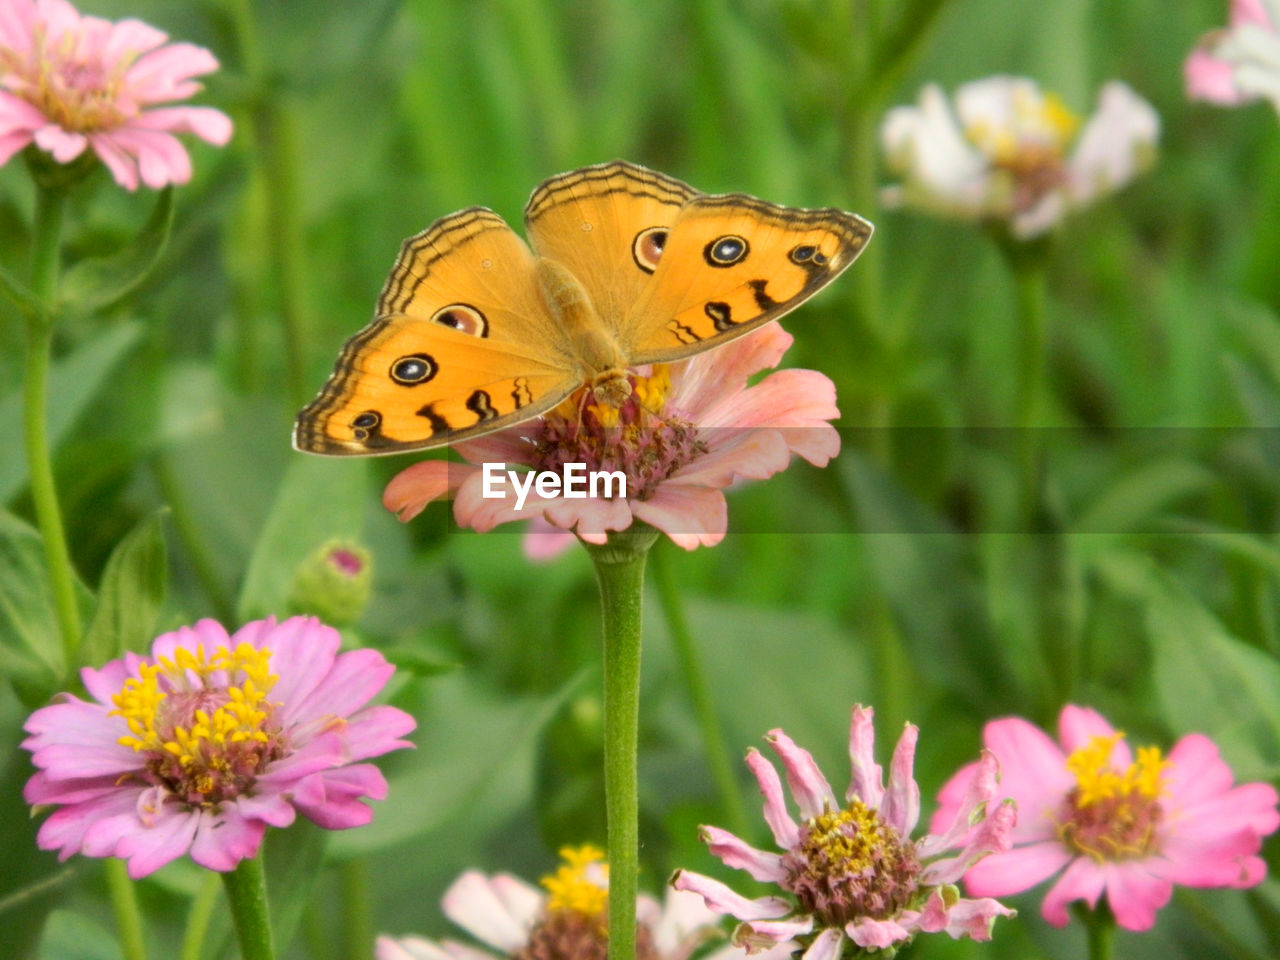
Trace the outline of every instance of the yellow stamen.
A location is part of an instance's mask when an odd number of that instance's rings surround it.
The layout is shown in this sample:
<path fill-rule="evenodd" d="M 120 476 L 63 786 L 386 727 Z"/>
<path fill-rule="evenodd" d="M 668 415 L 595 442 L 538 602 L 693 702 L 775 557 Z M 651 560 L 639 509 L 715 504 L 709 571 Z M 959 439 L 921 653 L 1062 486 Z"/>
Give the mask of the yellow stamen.
<path fill-rule="evenodd" d="M 564 862 L 555 873 L 542 878 L 539 883 L 549 891 L 546 908 L 548 913 L 571 912 L 587 917 L 598 917 L 603 915 L 607 906 L 607 884 L 608 868 L 602 851 L 590 844 L 577 847 L 564 847 L 559 852 Z"/>
<path fill-rule="evenodd" d="M 1104 801 L 1134 797 L 1149 800 L 1157 799 L 1164 791 L 1162 776 L 1171 764 L 1162 757 L 1159 747 L 1145 747 L 1138 750 L 1137 760 L 1122 771 L 1115 771 L 1110 764 L 1110 758 L 1115 746 L 1125 736 L 1121 731 L 1108 736 L 1095 736 L 1085 745 L 1074 751 L 1067 759 L 1067 769 L 1076 777 L 1078 789 L 1077 807 L 1085 808 Z"/>

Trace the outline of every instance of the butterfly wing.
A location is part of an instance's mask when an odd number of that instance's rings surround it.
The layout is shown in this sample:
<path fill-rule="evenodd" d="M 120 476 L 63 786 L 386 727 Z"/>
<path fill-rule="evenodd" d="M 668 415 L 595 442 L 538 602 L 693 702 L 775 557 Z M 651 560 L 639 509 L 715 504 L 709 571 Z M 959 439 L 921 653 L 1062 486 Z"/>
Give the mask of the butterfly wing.
<path fill-rule="evenodd" d="M 380 295 L 374 320 L 346 343 L 322 392 L 297 416 L 293 444 L 299 450 L 332 455 L 366 455 L 432 447 L 494 431 L 549 410 L 582 384 L 584 375 L 542 301 L 529 248 L 496 214 L 482 208 L 471 208 L 442 219 L 405 242 Z"/>
<path fill-rule="evenodd" d="M 552 177 L 535 190 L 525 209 L 526 232 L 537 255 L 559 262 L 581 283 L 605 327 L 615 331 L 645 286 L 650 282 L 665 236 L 683 208 L 700 194 L 683 182 L 635 164 L 614 160 Z"/>
<path fill-rule="evenodd" d="M 832 281 L 851 264 L 869 241 L 873 225 L 854 214 L 835 209 L 807 209 L 779 206 L 742 194 L 694 196 L 681 210 L 671 226 L 662 255 L 648 283 L 640 290 L 617 331 L 617 339 L 631 364 L 678 360 L 737 337 L 792 310 Z"/>

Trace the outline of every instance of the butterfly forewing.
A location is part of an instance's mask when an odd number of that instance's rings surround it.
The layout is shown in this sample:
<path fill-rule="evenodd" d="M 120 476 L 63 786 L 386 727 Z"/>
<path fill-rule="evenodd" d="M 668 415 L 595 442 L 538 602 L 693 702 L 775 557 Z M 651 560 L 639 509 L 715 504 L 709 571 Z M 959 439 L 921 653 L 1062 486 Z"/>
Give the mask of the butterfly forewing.
<path fill-rule="evenodd" d="M 569 270 L 583 286 L 603 324 L 615 332 L 643 288 L 648 284 L 665 247 L 666 234 L 684 207 L 700 194 L 684 182 L 621 160 L 577 170 L 551 178 L 535 190 L 525 210 L 526 231 L 537 255 L 557 261 Z"/>
<path fill-rule="evenodd" d="M 861 252 L 873 231 L 870 224 L 858 216 L 835 209 L 810 210 L 773 205 L 745 195 L 704 195 L 689 202 L 673 226 L 661 262 L 624 322 L 620 339 L 631 363 L 679 360 L 737 337 L 792 310 L 836 278 Z"/>
<path fill-rule="evenodd" d="M 567 350 L 559 330 L 542 301 L 535 276 L 534 259 L 526 244 L 495 213 L 474 207 L 447 217 L 406 241 L 378 300 L 379 317 L 347 343 L 322 393 L 298 415 L 293 442 L 300 449 L 327 454 L 368 454 L 434 446 L 491 431 L 529 418 L 552 407 L 581 384 L 584 374 Z"/>

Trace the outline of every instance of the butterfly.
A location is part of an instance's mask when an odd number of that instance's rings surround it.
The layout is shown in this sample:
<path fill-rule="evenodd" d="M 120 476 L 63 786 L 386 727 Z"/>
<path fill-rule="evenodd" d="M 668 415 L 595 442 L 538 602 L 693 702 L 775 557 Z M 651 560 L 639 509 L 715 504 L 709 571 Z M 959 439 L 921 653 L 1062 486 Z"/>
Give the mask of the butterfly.
<path fill-rule="evenodd" d="M 873 231 L 869 221 L 837 209 L 804 209 L 775 205 L 745 194 L 705 195 L 676 179 L 627 161 L 612 161 L 553 176 L 535 189 L 525 209 L 527 245 L 497 214 L 475 206 L 444 217 L 405 242 L 377 300 L 375 319 L 345 344 L 327 383 L 296 419 L 292 443 L 301 451 L 333 455 L 371 455 L 434 447 L 496 431 L 546 413 L 585 386 L 598 402 L 618 408 L 629 397 L 628 367 L 678 360 L 714 348 L 790 311 L 836 278 L 862 252 Z"/>

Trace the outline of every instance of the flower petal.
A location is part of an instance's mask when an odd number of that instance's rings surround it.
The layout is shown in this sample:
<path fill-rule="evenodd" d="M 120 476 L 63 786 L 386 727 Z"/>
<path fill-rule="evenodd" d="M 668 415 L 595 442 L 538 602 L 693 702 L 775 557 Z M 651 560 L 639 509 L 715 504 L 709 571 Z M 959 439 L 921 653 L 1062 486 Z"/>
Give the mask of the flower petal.
<path fill-rule="evenodd" d="M 810 753 L 796 745 L 780 728 L 769 732 L 765 738 L 782 760 L 789 788 L 799 810 L 802 819 L 808 819 L 838 808 L 833 791 Z"/>
<path fill-rule="evenodd" d="M 754 748 L 749 748 L 745 761 L 754 774 L 764 799 L 764 817 L 780 849 L 790 850 L 799 843 L 799 828 L 788 812 L 780 778 L 775 767 Z"/>
<path fill-rule="evenodd" d="M 787 872 L 783 866 L 781 856 L 756 849 L 729 832 L 713 826 L 702 826 L 700 830 L 700 839 L 707 844 L 710 852 L 722 860 L 727 866 L 745 871 L 758 881 L 778 883 L 786 877 Z"/>
<path fill-rule="evenodd" d="M 743 897 L 724 884 L 709 877 L 686 870 L 677 870 L 669 883 L 674 889 L 690 891 L 702 896 L 708 908 L 718 913 L 731 915 L 742 921 L 770 920 L 782 917 L 791 912 L 791 906 L 786 900 L 775 897 L 766 897 L 753 900 Z"/>

